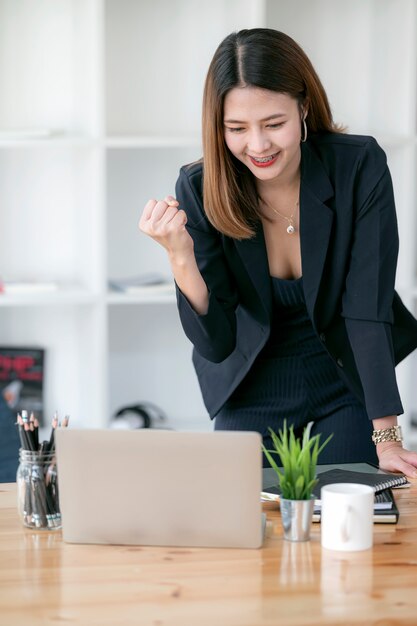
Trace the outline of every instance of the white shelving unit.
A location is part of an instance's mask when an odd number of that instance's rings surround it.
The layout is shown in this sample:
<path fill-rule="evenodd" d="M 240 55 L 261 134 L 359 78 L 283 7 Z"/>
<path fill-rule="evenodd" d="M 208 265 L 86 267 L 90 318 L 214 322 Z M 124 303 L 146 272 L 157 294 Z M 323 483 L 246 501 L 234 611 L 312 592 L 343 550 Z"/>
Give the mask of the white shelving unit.
<path fill-rule="evenodd" d="M 328 93 L 336 120 L 348 125 L 350 132 L 373 134 L 385 148 L 393 176 L 402 246 L 396 283 L 405 302 L 417 314 L 417 221 L 415 216 L 417 160 L 417 5 L 412 0 L 389 0 L 201 0 L 5 0 L 0 0 L 0 131 L 16 129 L 38 132 L 0 138 L 0 278 L 55 280 L 61 287 L 54 293 L 0 297 L 0 344 L 41 346 L 47 348 L 46 413 L 70 412 L 74 426 L 105 426 L 116 410 L 125 404 L 148 400 L 162 407 L 174 428 L 211 429 L 191 363 L 191 346 L 180 328 L 173 295 L 128 296 L 107 291 L 108 279 L 151 271 L 170 272 L 163 250 L 137 231 L 138 218 L 147 199 L 172 193 L 180 165 L 201 157 L 200 120 L 203 83 L 210 59 L 220 40 L 233 30 L 262 26 L 277 28 L 293 36 L 311 57 Z M 411 415 L 417 415 L 417 399 L 414 393 L 417 359 L 415 354 L 397 368 L 406 414 L 402 419 L 408 441 L 417 445 L 417 436 L 410 427 Z"/>

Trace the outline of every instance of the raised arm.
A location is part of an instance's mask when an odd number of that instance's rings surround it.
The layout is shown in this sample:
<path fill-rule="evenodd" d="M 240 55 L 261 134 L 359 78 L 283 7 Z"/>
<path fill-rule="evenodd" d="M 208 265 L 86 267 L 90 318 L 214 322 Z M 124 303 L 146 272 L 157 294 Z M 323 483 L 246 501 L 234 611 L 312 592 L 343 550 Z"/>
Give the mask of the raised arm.
<path fill-rule="evenodd" d="M 201 356 L 212 362 L 221 362 L 232 353 L 236 344 L 236 323 L 235 310 L 238 303 L 238 296 L 228 269 L 223 250 L 221 236 L 208 222 L 204 213 L 201 196 L 196 190 L 188 175 L 182 168 L 176 187 L 176 200 L 170 196 L 161 201 L 150 200 L 145 207 L 139 225 L 140 229 L 159 243 L 167 250 L 177 288 L 177 299 L 180 318 L 185 333 Z"/>
<path fill-rule="evenodd" d="M 140 230 L 155 240 L 166 249 L 176 284 L 185 296 L 196 313 L 203 315 L 208 311 L 208 289 L 197 266 L 194 251 L 194 243 L 186 228 L 187 217 L 185 211 L 179 208 L 179 203 L 175 198 L 169 196 L 160 201 L 151 198 L 146 204 L 139 222 Z"/>

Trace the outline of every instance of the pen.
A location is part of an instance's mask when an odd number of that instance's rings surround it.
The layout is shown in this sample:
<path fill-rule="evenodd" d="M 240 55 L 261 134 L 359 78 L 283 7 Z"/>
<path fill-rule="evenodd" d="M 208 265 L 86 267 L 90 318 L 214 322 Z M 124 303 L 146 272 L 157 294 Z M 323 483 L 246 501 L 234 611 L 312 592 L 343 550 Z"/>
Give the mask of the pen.
<path fill-rule="evenodd" d="M 58 423 L 58 413 L 59 412 L 55 411 L 52 421 L 52 428 L 49 443 L 48 448 L 50 452 L 54 450 L 55 442 L 54 443 L 55 432 L 56 427 L 57 429 Z"/>

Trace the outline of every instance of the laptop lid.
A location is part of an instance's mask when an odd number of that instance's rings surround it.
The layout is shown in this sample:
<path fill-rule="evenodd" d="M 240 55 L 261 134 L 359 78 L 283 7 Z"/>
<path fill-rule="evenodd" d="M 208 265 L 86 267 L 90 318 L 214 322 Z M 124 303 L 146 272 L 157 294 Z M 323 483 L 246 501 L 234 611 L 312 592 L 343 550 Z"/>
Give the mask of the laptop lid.
<path fill-rule="evenodd" d="M 166 431 L 149 429 L 128 431 L 105 430 L 57 429 L 55 434 L 57 457 L 60 505 L 64 540 L 68 542 L 87 543 L 211 547 L 259 548 L 262 544 L 263 528 L 260 496 L 262 480 L 261 436 L 253 432 L 209 432 L 201 433 Z"/>

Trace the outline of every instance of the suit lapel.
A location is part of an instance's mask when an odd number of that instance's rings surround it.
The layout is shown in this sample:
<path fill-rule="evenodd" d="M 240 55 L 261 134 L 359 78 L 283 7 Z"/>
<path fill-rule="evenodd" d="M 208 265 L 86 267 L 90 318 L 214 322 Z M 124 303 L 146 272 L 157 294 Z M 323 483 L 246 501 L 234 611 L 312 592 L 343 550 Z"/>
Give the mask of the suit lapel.
<path fill-rule="evenodd" d="M 271 282 L 267 254 L 262 225 L 260 220 L 256 226 L 256 234 L 252 239 L 236 240 L 236 247 L 254 286 L 258 293 L 263 306 L 270 318 L 272 314 L 272 305 Z"/>
<path fill-rule="evenodd" d="M 306 304 L 310 317 L 314 320 L 315 307 L 330 239 L 333 221 L 333 211 L 324 202 L 334 196 L 333 189 L 323 165 L 307 143 L 302 146 L 300 201 L 300 238 L 302 265 L 303 285 Z"/>
<path fill-rule="evenodd" d="M 300 199 L 300 239 L 302 263 L 303 285 L 307 308 L 312 319 L 314 319 L 314 311 L 323 270 L 330 238 L 333 220 L 333 212 L 324 202 L 333 196 L 333 189 L 323 165 L 306 142 L 302 147 Z M 256 235 L 252 239 L 235 242 L 236 247 L 264 307 L 270 318 L 272 314 L 272 300 L 270 274 L 262 226 L 260 221 L 256 228 Z"/>

